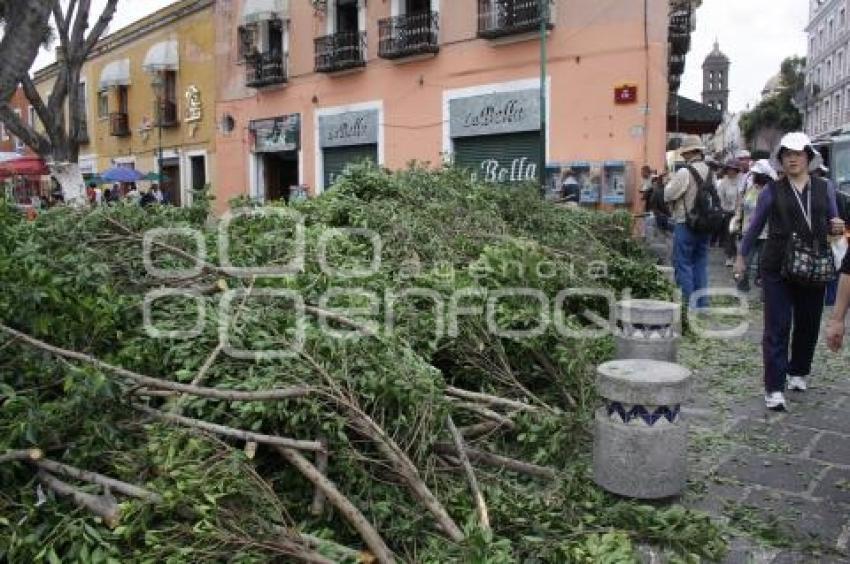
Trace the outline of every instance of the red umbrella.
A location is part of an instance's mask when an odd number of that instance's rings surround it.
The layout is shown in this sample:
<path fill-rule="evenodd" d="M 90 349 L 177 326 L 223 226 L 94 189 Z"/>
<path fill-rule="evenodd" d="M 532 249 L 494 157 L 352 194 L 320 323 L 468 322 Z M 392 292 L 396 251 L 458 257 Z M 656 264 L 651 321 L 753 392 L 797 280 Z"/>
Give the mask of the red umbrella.
<path fill-rule="evenodd" d="M 4 162 L 0 162 L 0 178 L 6 178 L 12 176 L 43 176 L 49 174 L 49 169 L 41 158 L 37 157 L 23 157 Z"/>

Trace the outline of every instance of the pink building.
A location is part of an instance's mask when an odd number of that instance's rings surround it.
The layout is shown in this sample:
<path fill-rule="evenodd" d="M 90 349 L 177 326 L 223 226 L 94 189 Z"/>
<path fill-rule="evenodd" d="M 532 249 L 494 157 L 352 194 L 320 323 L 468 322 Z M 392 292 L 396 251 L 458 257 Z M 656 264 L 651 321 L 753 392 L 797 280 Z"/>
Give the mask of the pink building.
<path fill-rule="evenodd" d="M 216 15 L 218 93 L 217 192 L 219 210 L 225 208 L 229 199 L 243 194 L 266 200 L 288 197 L 293 187 L 301 186 L 314 195 L 327 189 L 348 164 L 367 157 L 391 169 L 403 168 L 412 161 L 438 163 L 451 160 L 487 181 L 506 182 L 538 178 L 540 143 L 540 2 L 533 0 L 225 0 L 217 2 Z M 552 0 L 549 17 L 546 93 L 548 121 L 545 162 L 582 169 L 585 163 L 599 174 L 612 173 L 606 186 L 608 203 L 635 202 L 636 177 L 617 173 L 637 169 L 644 163 L 658 169 L 664 163 L 668 85 L 668 28 L 671 0 L 600 2 L 596 0 Z"/>

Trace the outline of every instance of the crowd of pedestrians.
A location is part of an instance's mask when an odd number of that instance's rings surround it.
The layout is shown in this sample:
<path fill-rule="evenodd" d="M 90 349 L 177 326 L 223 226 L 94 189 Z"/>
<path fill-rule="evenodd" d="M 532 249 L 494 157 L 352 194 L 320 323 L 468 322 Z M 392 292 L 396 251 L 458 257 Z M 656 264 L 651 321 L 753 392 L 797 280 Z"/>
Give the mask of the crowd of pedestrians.
<path fill-rule="evenodd" d="M 765 407 L 776 411 L 788 408 L 786 392 L 805 393 L 813 372 L 812 364 L 825 306 L 834 305 L 828 326 L 827 345 L 837 351 L 843 343 L 845 318 L 850 310 L 850 254 L 843 254 L 846 249 L 845 224 L 850 204 L 830 180 L 820 155 L 804 132 L 785 134 L 770 159 L 753 160 L 748 152 L 740 151 L 721 163 L 711 158 L 698 136 L 684 137 L 678 153 L 682 166 L 670 175 L 646 174 L 641 189 L 652 226 L 658 233 L 672 233 L 671 259 L 684 305 L 698 309 L 709 305 L 704 292 L 708 285 L 708 259 L 711 246 L 722 248 L 726 266 L 731 268 L 735 286 L 743 294 L 759 287 L 764 314 L 762 346 Z"/>

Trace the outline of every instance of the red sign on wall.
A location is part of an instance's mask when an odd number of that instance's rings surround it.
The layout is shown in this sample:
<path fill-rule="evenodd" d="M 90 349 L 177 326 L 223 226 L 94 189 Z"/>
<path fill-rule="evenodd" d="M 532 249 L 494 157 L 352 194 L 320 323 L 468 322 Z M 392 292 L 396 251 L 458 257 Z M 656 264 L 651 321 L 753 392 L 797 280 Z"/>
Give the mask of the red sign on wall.
<path fill-rule="evenodd" d="M 631 84 L 623 84 L 625 85 L 616 86 L 614 90 L 615 96 L 615 104 L 627 104 L 636 103 L 638 90 L 637 85 Z"/>

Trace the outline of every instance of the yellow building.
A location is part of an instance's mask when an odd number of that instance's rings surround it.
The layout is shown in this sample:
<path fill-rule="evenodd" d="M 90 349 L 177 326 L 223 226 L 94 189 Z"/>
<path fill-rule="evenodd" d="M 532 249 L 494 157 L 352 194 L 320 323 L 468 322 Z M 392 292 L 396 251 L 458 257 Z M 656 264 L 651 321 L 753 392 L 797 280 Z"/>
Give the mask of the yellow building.
<path fill-rule="evenodd" d="M 214 110 L 216 90 L 214 0 L 181 0 L 123 29 L 104 37 L 93 50 L 83 69 L 80 88 L 85 91 L 88 143 L 81 146 L 79 162 L 84 175 L 97 174 L 115 166 L 133 168 L 144 173 L 162 173 L 162 189 L 170 203 L 185 205 L 191 201 L 192 192 L 213 183 L 216 127 Z M 35 73 L 36 86 L 46 100 L 57 73 L 56 64 Z"/>

